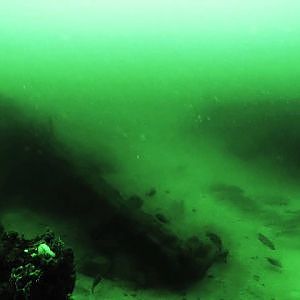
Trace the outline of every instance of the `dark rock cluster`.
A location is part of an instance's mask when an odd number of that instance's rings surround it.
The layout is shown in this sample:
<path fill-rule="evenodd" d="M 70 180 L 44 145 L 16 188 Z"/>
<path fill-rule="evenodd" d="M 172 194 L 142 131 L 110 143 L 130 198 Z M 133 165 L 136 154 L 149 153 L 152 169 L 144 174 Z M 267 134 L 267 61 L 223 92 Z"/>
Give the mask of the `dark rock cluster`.
<path fill-rule="evenodd" d="M 0 299 L 7 300 L 39 300 L 43 299 L 48 300 L 52 299 L 65 300 L 70 299 L 70 296 L 73 291 L 75 282 L 75 273 L 73 251 L 65 248 L 63 242 L 59 239 L 55 238 L 54 234 L 50 231 L 33 239 L 26 239 L 15 232 L 6 232 L 2 230 L 0 241 Z"/>

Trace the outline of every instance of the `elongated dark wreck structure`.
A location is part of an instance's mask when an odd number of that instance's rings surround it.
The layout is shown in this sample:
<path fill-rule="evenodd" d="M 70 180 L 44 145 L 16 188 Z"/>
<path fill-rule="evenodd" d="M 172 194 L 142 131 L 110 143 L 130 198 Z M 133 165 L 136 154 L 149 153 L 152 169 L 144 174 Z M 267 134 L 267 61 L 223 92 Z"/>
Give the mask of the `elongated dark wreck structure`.
<path fill-rule="evenodd" d="M 140 287 L 147 288 L 156 288 L 179 289 L 186 287 L 205 275 L 206 271 L 214 262 L 226 259 L 227 251 L 223 249 L 221 240 L 214 235 L 209 235 L 204 239 L 196 235 L 184 240 L 180 238 L 160 219 L 144 211 L 141 206 L 143 200 L 137 196 L 125 200 L 118 191 L 105 181 L 103 174 L 98 175 L 96 183 L 72 161 L 71 157 L 55 134 L 50 122 L 43 122 L 34 120 L 18 108 L 2 98 L 0 102 L 0 144 L 4 146 L 0 150 L 0 163 L 2 167 L 0 171 L 0 207 L 2 211 L 17 207 L 25 207 L 34 211 L 64 220 L 83 230 L 89 243 L 86 247 L 94 250 L 101 256 L 106 258 L 107 264 L 105 270 L 99 270 L 99 275 L 96 270 L 91 271 L 89 259 L 81 263 L 78 267 L 80 271 L 92 276 L 98 276 L 128 281 Z"/>

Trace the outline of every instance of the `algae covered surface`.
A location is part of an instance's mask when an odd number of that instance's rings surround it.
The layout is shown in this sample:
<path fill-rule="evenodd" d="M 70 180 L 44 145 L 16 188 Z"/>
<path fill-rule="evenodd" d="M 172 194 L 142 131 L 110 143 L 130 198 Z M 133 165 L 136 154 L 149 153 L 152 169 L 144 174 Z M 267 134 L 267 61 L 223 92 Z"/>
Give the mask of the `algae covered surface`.
<path fill-rule="evenodd" d="M 243 299 L 289 300 L 300 299 L 298 283 L 300 264 L 300 187 L 300 90 L 299 83 L 300 23 L 299 19 L 300 3 L 292 0 L 282 1 L 192 1 L 79 0 L 69 1 L 2 0 L 0 7 L 0 138 L 17 126 L 22 127 L 23 120 L 7 117 L 6 102 L 12 104 L 29 120 L 36 124 L 46 124 L 47 134 L 43 140 L 43 151 L 25 146 L 24 150 L 40 157 L 52 147 L 58 147 L 61 157 L 68 158 L 87 182 L 100 190 L 104 188 L 103 180 L 118 191 L 129 209 L 141 208 L 181 238 L 186 238 L 198 234 L 206 235 L 229 250 L 228 262 L 214 265 L 203 279 L 181 292 L 158 289 L 134 288 L 119 278 L 99 278 L 93 268 L 107 269 L 107 263 L 103 257 L 98 257 L 83 229 L 89 213 L 94 217 L 95 211 L 83 203 L 82 218 L 77 214 L 73 224 L 67 217 L 72 209 L 72 201 L 59 203 L 60 214 L 37 213 L 29 207 L 10 207 L 1 191 L 1 219 L 5 228 L 19 231 L 30 237 L 40 234 L 49 226 L 57 232 L 74 250 L 78 265 L 88 257 L 93 259 L 88 273 L 78 272 L 74 299 L 159 299 L 222 300 Z M 9 148 L 12 154 L 24 140 L 24 136 L 8 135 L 10 143 L 1 143 L 0 155 Z M 0 173 L 0 188 L 11 176 L 8 166 L 14 163 L 0 158 L 4 171 Z M 130 277 L 130 263 L 120 256 L 119 264 L 123 277 Z M 15 166 L 23 175 L 30 172 L 30 165 Z M 52 144 L 52 134 L 62 147 Z M 56 163 L 50 162 L 44 167 L 50 170 Z M 18 178 L 13 178 L 17 184 L 11 190 L 20 188 Z M 44 195 L 36 193 L 36 202 Z M 48 207 L 59 202 L 49 200 Z M 24 193 L 13 196 L 22 200 Z M 76 197 L 76 190 L 67 192 Z"/>

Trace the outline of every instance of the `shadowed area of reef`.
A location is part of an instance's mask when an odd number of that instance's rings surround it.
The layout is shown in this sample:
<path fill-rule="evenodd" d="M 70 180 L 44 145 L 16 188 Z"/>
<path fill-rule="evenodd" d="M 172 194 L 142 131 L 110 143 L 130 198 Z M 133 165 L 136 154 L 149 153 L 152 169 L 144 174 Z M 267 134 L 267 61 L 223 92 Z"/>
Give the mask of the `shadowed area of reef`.
<path fill-rule="evenodd" d="M 0 177 L 0 208 L 2 212 L 17 207 L 25 207 L 42 214 L 46 214 L 74 224 L 74 228 L 79 227 L 84 233 L 89 242 L 86 246 L 89 251 L 92 247 L 106 266 L 88 258 L 77 268 L 89 275 L 95 276 L 95 285 L 104 277 L 119 279 L 132 282 L 139 287 L 150 288 L 157 288 L 180 289 L 186 287 L 205 275 L 206 271 L 214 262 L 226 259 L 227 252 L 223 248 L 220 238 L 215 234 L 210 234 L 205 240 L 196 235 L 186 240 L 181 239 L 161 222 L 151 215 L 144 212 L 141 207 L 142 200 L 135 197 L 124 199 L 118 191 L 108 184 L 100 173 L 97 179 L 97 186 L 92 185 L 89 181 L 88 174 L 82 173 L 76 164 L 72 162 L 71 155 L 58 141 L 50 122 L 42 122 L 25 113 L 16 106 L 12 105 L 12 101 L 1 98 L 0 105 L 0 162 L 1 166 Z"/>
<path fill-rule="evenodd" d="M 238 102 L 211 102 L 200 107 L 197 113 L 198 119 L 196 131 L 196 135 L 204 135 L 210 138 L 216 139 L 223 144 L 225 150 L 243 160 L 253 163 L 262 162 L 271 167 L 278 170 L 285 175 L 294 176 L 300 176 L 300 104 L 299 100 L 280 100 L 282 101 Z"/>

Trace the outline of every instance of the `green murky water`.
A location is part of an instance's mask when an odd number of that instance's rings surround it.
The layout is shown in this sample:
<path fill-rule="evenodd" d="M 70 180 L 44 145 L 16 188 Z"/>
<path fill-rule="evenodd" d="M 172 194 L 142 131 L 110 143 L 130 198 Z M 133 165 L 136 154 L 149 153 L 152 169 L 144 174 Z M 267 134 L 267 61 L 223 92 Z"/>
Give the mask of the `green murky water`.
<path fill-rule="evenodd" d="M 212 269 L 214 279 L 206 279 L 196 287 L 186 292 L 185 299 L 268 299 L 285 300 L 300 299 L 300 290 L 297 286 L 299 273 L 300 191 L 298 183 L 300 172 L 300 83 L 300 26 L 298 1 L 110 1 L 45 1 L 1 0 L 0 5 L 0 93 L 13 99 L 24 109 L 50 120 L 58 136 L 77 155 L 85 155 L 103 167 L 104 177 L 125 195 L 137 194 L 142 196 L 153 187 L 157 192 L 154 198 L 145 199 L 144 210 L 152 212 L 163 212 L 169 216 L 172 228 L 179 234 L 185 236 L 207 228 L 217 231 L 230 251 L 228 265 Z M 125 299 L 121 287 L 107 280 L 94 295 L 88 294 L 90 279 L 82 275 L 78 281 L 74 299 Z M 8 227 L 36 232 L 39 222 L 34 215 L 30 223 L 23 211 L 13 211 L 3 217 Z M 158 294 L 154 291 L 138 291 L 138 299 L 180 299 L 184 296 L 169 294 Z M 258 239 L 259 232 L 265 235 L 276 245 L 275 250 L 271 250 Z M 265 257 L 271 257 L 281 262 L 282 267 L 273 266 Z"/>

